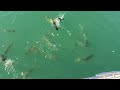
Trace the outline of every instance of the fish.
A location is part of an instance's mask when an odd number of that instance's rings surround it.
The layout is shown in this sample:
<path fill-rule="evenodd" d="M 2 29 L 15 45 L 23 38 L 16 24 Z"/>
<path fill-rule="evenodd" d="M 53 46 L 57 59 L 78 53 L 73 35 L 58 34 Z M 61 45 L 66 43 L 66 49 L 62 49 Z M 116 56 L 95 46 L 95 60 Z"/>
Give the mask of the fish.
<path fill-rule="evenodd" d="M 88 47 L 89 43 L 88 44 L 88 40 L 85 40 L 84 47 Z"/>
<path fill-rule="evenodd" d="M 33 68 L 30 68 L 28 71 L 23 73 L 24 72 L 21 73 L 22 77 L 22 79 L 29 79 L 30 72 L 31 74 L 33 70 Z"/>
<path fill-rule="evenodd" d="M 6 49 L 4 53 L 2 54 L 5 55 L 6 55 L 10 49 L 13 45 L 13 41 Z"/>
<path fill-rule="evenodd" d="M 4 53 L 0 56 L 0 61 L 6 61 L 7 59 L 6 55 L 12 46 L 13 44 L 12 42 L 6 49 Z"/>
<path fill-rule="evenodd" d="M 91 54 L 81 59 L 87 61 L 93 58 L 94 56 L 95 55 Z"/>
<path fill-rule="evenodd" d="M 4 29 L 0 30 L 0 31 L 5 32 L 16 32 L 16 30 L 14 29 Z"/>
<path fill-rule="evenodd" d="M 88 47 L 89 44 L 85 33 L 84 32 L 82 36 L 84 37 L 84 42 L 83 46 L 86 47 Z"/>
<path fill-rule="evenodd" d="M 29 77 L 30 75 L 33 71 L 37 65 L 36 64 L 36 60 L 35 60 L 33 65 L 32 66 L 28 71 L 24 72 L 21 73 L 22 79 L 31 79 Z"/>
<path fill-rule="evenodd" d="M 32 48 L 31 46 L 25 54 L 26 55 L 32 54 L 37 52 L 38 50 L 39 52 L 39 48 L 35 46 L 32 46 Z"/>
<path fill-rule="evenodd" d="M 11 29 L 5 29 L 2 31 L 7 32 L 15 32 L 17 30 Z"/>

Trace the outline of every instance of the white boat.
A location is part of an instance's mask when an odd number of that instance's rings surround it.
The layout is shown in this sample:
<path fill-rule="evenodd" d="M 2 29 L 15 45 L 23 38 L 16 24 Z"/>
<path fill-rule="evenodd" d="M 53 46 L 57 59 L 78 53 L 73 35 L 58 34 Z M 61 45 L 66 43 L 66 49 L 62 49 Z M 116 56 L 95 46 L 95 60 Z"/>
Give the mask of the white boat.
<path fill-rule="evenodd" d="M 84 78 L 85 79 L 120 79 L 120 71 L 112 71 L 110 72 L 104 72 L 97 74 L 96 75 L 92 77 Z"/>

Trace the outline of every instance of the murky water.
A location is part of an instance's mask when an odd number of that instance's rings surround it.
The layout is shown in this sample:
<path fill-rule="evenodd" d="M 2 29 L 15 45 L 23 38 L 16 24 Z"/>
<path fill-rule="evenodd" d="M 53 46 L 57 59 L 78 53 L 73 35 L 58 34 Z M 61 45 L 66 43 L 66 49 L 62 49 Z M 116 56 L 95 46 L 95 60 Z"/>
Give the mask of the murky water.
<path fill-rule="evenodd" d="M 120 30 L 120 24 L 119 26 L 120 21 L 119 16 L 120 16 L 120 12 L 96 11 L 65 11 L 60 13 L 65 13 L 65 18 L 61 23 L 61 27 L 57 32 L 54 27 L 46 20 L 46 16 L 53 19 L 59 15 L 60 11 L 26 11 L 0 11 L 0 38 L 0 54 L 3 54 L 8 46 L 12 43 L 13 44 L 8 51 L 6 55 L 9 59 L 14 61 L 14 65 L 8 66 L 3 62 L 0 63 L 0 78 L 56 78 L 84 78 L 88 77 L 93 76 L 98 73 L 110 71 L 119 71 L 120 65 L 119 66 L 120 60 L 120 43 L 119 38 Z"/>

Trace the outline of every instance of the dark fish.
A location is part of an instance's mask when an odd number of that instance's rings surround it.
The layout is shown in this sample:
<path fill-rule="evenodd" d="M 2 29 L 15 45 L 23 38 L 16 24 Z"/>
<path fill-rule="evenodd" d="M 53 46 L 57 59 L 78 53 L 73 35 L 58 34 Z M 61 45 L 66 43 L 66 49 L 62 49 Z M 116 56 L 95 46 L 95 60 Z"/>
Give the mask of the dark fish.
<path fill-rule="evenodd" d="M 5 55 L 6 55 L 12 46 L 13 45 L 13 41 L 6 49 L 4 53 L 2 54 Z"/>
<path fill-rule="evenodd" d="M 29 79 L 30 74 L 32 73 L 36 66 L 35 62 L 36 64 L 36 61 L 35 61 L 31 68 L 26 72 L 23 73 L 22 78 L 23 79 Z"/>
<path fill-rule="evenodd" d="M 28 79 L 30 74 L 30 72 L 31 74 L 34 68 L 32 68 L 27 71 L 28 72 L 23 73 L 22 79 L 23 78 L 24 79 Z"/>
<path fill-rule="evenodd" d="M 15 30 L 13 29 L 4 29 L 4 32 L 15 32 Z"/>
<path fill-rule="evenodd" d="M 7 32 L 15 32 L 15 30 L 13 29 L 2 29 L 4 30 L 0 30 L 0 31 Z"/>
<path fill-rule="evenodd" d="M 91 59 L 95 56 L 92 54 L 90 54 L 90 55 L 83 58 L 82 59 L 82 60 L 86 60 L 86 61 Z"/>
<path fill-rule="evenodd" d="M 39 48 L 35 46 L 32 46 L 32 48 L 31 46 L 25 54 L 27 55 L 35 53 L 39 51 Z"/>
<path fill-rule="evenodd" d="M 3 55 L 1 55 L 0 58 L 0 60 L 4 61 L 7 60 L 7 57 Z"/>
<path fill-rule="evenodd" d="M 4 61 L 8 59 L 7 58 L 5 55 L 6 55 L 13 44 L 12 42 L 6 49 L 4 53 L 0 56 L 0 60 Z"/>

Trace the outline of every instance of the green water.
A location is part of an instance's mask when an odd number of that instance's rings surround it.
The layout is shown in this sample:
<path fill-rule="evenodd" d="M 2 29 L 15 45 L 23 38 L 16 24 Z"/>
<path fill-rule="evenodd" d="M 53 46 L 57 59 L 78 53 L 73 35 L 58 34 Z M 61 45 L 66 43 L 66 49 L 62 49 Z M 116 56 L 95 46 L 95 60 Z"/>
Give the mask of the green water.
<path fill-rule="evenodd" d="M 60 13 L 65 13 L 65 17 L 64 21 L 61 22 L 61 27 L 58 32 L 55 29 L 45 18 L 47 16 L 50 18 L 56 18 L 59 13 L 58 11 L 22 11 L 1 11 L 0 14 L 0 54 L 1 54 L 5 51 L 6 47 L 12 43 L 13 42 L 14 43 L 7 54 L 7 58 L 8 57 L 14 61 L 15 61 L 14 67 L 14 71 L 11 71 L 8 75 L 8 71 L 5 70 L 5 66 L 1 62 L 0 65 L 0 78 L 22 78 L 20 74 L 22 73 L 20 72 L 29 72 L 29 69 L 34 65 L 33 71 L 28 74 L 29 78 L 50 79 L 59 79 L 63 78 L 64 79 L 68 78 L 73 79 L 77 79 L 89 77 L 102 72 L 113 71 L 119 71 L 120 69 L 120 43 L 119 39 L 120 31 L 120 22 L 119 15 L 120 17 L 120 12 L 116 11 L 80 11 L 65 11 Z M 83 47 L 77 44 L 76 46 L 76 41 L 80 41 L 79 42 L 83 41 L 83 37 L 81 36 L 82 30 L 82 28 L 78 25 L 82 26 L 88 41 L 88 47 Z M 80 57 L 84 57 L 90 55 L 91 53 L 95 56 L 87 61 L 82 60 L 81 59 L 79 63 L 76 63 L 76 59 Z M 26 53 L 28 49 L 26 49 L 32 46 L 35 46 L 40 49 L 28 55 L 24 54 Z M 6 32 L 2 31 L 5 29 L 15 29 L 15 32 Z M 48 42 L 44 40 L 46 40 L 47 38 Z M 16 77 L 13 76 L 16 75 Z M 51 34 L 53 33 L 54 35 Z"/>

